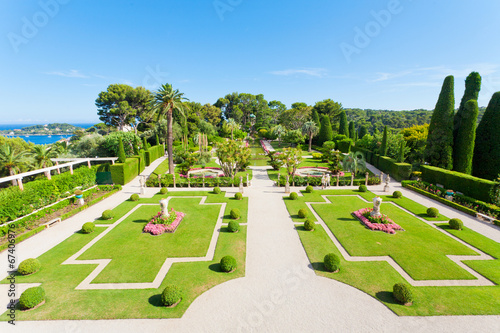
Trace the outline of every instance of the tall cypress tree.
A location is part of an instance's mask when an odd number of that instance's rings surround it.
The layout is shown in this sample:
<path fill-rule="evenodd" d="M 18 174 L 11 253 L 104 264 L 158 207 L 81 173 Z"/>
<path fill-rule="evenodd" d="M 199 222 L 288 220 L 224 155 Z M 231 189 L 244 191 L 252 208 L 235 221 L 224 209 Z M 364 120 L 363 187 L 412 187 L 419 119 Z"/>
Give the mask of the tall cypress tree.
<path fill-rule="evenodd" d="M 387 140 L 388 140 L 387 125 L 384 126 L 383 136 L 380 148 L 380 155 L 382 156 L 386 156 L 387 154 L 388 147 Z"/>
<path fill-rule="evenodd" d="M 321 121 L 321 125 L 319 135 L 318 144 L 321 145 L 325 142 L 328 141 L 332 141 L 333 137 L 333 133 L 330 121 L 329 116 L 325 114 L 325 115 L 322 116 Z"/>
<path fill-rule="evenodd" d="M 346 110 L 342 110 L 340 114 L 339 129 L 338 135 L 345 135 L 348 137 L 349 137 L 349 133 L 347 117 L 345 111 Z"/>
<path fill-rule="evenodd" d="M 317 111 L 315 110 L 313 110 L 312 117 L 312 121 L 314 121 L 320 130 L 321 133 L 321 123 L 319 115 Z M 318 143 L 319 145 L 319 135 L 318 135 L 313 138 L 313 143 L 317 145 Z"/>
<path fill-rule="evenodd" d="M 366 125 L 365 127 L 364 125 L 360 127 L 359 132 L 359 139 L 362 139 L 367 133 L 368 135 L 368 131 L 366 127 Z"/>
<path fill-rule="evenodd" d="M 469 111 L 474 111 L 471 109 L 466 109 L 466 103 L 470 100 L 476 100 L 477 102 L 479 92 L 481 87 L 481 76 L 476 72 L 471 72 L 465 80 L 465 90 L 458 110 L 454 117 L 454 127 L 453 134 L 454 138 L 453 151 L 453 162 L 454 170 L 460 172 L 464 172 L 465 168 L 464 158 L 461 154 L 468 149 L 469 142 L 460 139 L 459 130 L 463 134 L 461 130 L 465 117 L 470 121 L 470 115 L 465 114 Z M 462 148 L 461 143 L 466 146 Z M 471 169 L 467 168 L 469 171 L 469 175 Z M 466 126 L 470 128 L 467 124 Z"/>
<path fill-rule="evenodd" d="M 349 134 L 349 138 L 353 139 L 354 141 L 355 137 L 355 128 L 354 121 L 350 121 L 352 122 L 349 122 L 349 128 L 348 126 Z"/>
<path fill-rule="evenodd" d="M 118 163 L 124 163 L 126 159 L 126 156 L 123 143 L 121 136 L 119 139 L 118 156 Z"/>
<path fill-rule="evenodd" d="M 484 114 L 477 128 L 473 161 L 473 175 L 477 177 L 493 180 L 497 177 L 500 172 L 500 135 L 497 133 L 500 128 L 500 92 L 496 92 L 492 97 Z"/>
<path fill-rule="evenodd" d="M 453 153 L 453 127 L 454 105 L 454 76 L 447 76 L 444 81 L 439 97 L 430 122 L 426 148 L 425 147 L 424 156 L 425 160 L 434 166 L 446 169 L 451 170 L 453 166 L 452 151 Z"/>
<path fill-rule="evenodd" d="M 468 174 L 472 174 L 472 167 L 476 133 L 476 127 L 479 110 L 477 100 L 471 99 L 465 104 L 465 108 L 462 115 L 461 124 L 458 130 L 456 140 L 454 144 L 454 159 L 453 164 L 454 170 L 460 172 Z"/>

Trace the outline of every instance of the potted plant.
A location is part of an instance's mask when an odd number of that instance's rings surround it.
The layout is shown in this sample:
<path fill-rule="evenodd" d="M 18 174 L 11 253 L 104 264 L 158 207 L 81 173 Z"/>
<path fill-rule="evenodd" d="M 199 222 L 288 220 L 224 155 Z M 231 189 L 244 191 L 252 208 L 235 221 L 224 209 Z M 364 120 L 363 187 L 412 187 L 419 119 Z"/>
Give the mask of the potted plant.
<path fill-rule="evenodd" d="M 81 199 L 83 196 L 83 192 L 81 190 L 77 189 L 74 193 L 76 198 L 79 199 Z"/>

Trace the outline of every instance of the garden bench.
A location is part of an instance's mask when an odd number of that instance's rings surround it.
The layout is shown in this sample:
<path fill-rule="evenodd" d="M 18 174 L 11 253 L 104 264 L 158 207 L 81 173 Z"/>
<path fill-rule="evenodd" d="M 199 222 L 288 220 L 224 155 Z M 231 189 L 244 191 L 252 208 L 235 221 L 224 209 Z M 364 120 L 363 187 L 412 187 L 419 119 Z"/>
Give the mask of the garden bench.
<path fill-rule="evenodd" d="M 43 224 L 41 224 L 47 228 L 49 228 L 60 222 L 61 222 L 61 218 L 58 218 L 51 220 Z"/>
<path fill-rule="evenodd" d="M 489 223 L 493 223 L 496 219 L 497 218 L 491 217 L 490 216 L 480 213 L 476 213 L 476 217 L 481 220 L 485 220 L 489 222 Z"/>

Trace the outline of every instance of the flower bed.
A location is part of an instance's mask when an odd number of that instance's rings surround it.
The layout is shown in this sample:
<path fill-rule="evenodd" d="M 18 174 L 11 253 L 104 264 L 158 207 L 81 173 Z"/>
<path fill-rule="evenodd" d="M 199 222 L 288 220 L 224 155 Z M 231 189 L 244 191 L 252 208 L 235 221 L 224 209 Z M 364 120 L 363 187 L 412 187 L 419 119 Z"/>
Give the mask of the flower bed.
<path fill-rule="evenodd" d="M 148 224 L 144 227 L 143 232 L 147 232 L 153 235 L 160 235 L 166 232 L 171 233 L 175 232 L 180 223 L 185 215 L 184 213 L 174 211 L 172 207 L 170 214 L 170 218 L 163 218 L 161 212 L 154 216 Z"/>
<path fill-rule="evenodd" d="M 359 210 L 352 213 L 352 215 L 362 222 L 366 227 L 372 230 L 376 230 L 383 231 L 390 234 L 395 234 L 397 230 L 403 230 L 399 225 L 393 222 L 390 218 L 383 214 L 380 218 L 375 218 L 369 215 L 374 210 L 371 208 L 363 208 Z"/>

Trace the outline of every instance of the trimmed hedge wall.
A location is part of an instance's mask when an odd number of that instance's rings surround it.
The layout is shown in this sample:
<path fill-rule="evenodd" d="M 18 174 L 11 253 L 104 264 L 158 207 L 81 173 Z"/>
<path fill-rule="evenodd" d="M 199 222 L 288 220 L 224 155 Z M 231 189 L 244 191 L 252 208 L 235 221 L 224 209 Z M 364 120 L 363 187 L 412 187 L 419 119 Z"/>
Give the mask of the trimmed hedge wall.
<path fill-rule="evenodd" d="M 127 158 L 124 163 L 117 163 L 110 166 L 111 176 L 112 174 L 112 179 L 115 184 L 125 185 L 133 179 L 138 175 L 139 165 L 139 159 L 135 158 Z"/>
<path fill-rule="evenodd" d="M 366 162 L 372 165 L 383 172 L 387 174 L 387 173 L 393 178 L 398 181 L 401 181 L 410 178 L 412 170 L 412 165 L 407 163 L 399 163 L 395 160 L 391 158 L 385 156 L 381 156 L 363 148 L 356 148 L 355 146 L 354 150 L 361 152 L 364 154 Z"/>
<path fill-rule="evenodd" d="M 465 195 L 491 204 L 491 199 L 489 195 L 491 189 L 495 184 L 495 182 L 488 180 L 479 178 L 466 174 L 447 170 L 431 166 L 423 165 L 421 166 L 422 174 L 422 180 L 432 184 L 440 184 L 444 186 L 445 190 L 450 189 L 461 192 Z"/>
<path fill-rule="evenodd" d="M 150 148 L 146 150 L 145 155 L 146 162 L 145 162 L 148 167 L 151 163 L 165 154 L 165 149 L 164 151 L 163 145 L 155 145 L 157 146 L 150 147 Z"/>

